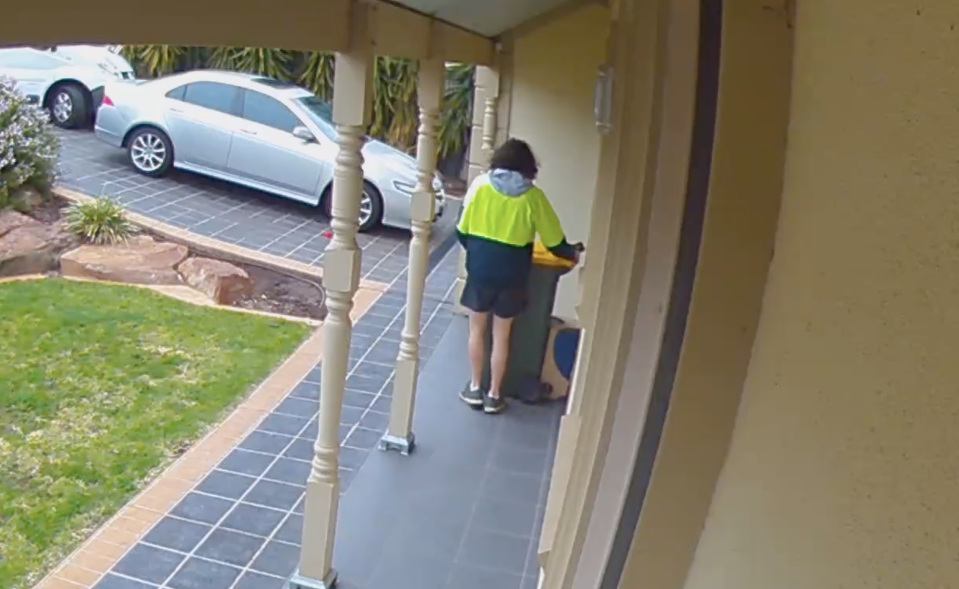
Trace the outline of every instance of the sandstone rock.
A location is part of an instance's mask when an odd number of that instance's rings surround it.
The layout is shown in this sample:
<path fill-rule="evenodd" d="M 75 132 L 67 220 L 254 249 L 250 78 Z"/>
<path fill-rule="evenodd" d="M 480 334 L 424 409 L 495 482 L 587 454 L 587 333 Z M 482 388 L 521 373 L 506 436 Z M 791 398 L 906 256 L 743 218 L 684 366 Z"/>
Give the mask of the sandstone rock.
<path fill-rule="evenodd" d="M 41 225 L 38 221 L 28 216 L 12 210 L 4 210 L 0 212 L 0 238 L 11 231 L 20 227 Z"/>
<path fill-rule="evenodd" d="M 204 293 L 217 303 L 230 305 L 251 294 L 253 287 L 253 280 L 243 269 L 223 261 L 206 258 L 190 258 L 179 265 L 179 271 L 187 283 L 198 290 Z"/>
<path fill-rule="evenodd" d="M 95 279 L 135 284 L 180 284 L 180 277 L 175 268 L 189 255 L 185 246 L 167 242 L 157 242 L 149 236 L 137 236 L 121 244 L 105 246 L 85 245 L 63 254 L 60 260 L 61 272 L 66 276 Z"/>
<path fill-rule="evenodd" d="M 55 269 L 57 265 L 57 250 L 50 242 L 51 236 L 57 233 L 52 228 L 34 222 L 12 228 L 0 235 L 0 277 L 34 274 L 40 274 Z"/>
<path fill-rule="evenodd" d="M 30 187 L 22 187 L 14 194 L 13 201 L 21 203 L 29 209 L 37 207 L 44 203 L 44 197 L 37 189 Z"/>

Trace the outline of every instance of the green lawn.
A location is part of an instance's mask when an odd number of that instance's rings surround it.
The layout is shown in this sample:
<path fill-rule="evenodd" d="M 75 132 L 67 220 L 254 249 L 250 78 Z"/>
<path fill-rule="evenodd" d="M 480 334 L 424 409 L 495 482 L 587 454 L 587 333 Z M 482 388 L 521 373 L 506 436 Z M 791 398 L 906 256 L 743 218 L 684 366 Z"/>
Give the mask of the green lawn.
<path fill-rule="evenodd" d="M 25 589 L 128 501 L 145 481 L 261 381 L 308 336 L 309 328 L 300 324 L 189 305 L 144 289 L 51 279 L 0 284 L 0 589 Z"/>

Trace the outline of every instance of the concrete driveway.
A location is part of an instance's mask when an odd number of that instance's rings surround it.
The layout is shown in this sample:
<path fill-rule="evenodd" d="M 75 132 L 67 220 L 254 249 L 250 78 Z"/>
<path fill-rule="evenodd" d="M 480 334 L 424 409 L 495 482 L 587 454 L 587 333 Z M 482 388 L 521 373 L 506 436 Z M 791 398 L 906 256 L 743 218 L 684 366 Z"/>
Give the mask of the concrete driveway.
<path fill-rule="evenodd" d="M 329 220 L 318 209 L 282 198 L 193 174 L 175 171 L 165 178 L 150 178 L 136 173 L 127 161 L 125 152 L 100 142 L 91 131 L 57 131 L 62 142 L 60 185 L 93 197 L 112 197 L 130 210 L 205 236 L 310 264 L 321 265 L 324 250 L 328 242 Z M 385 283 L 394 283 L 408 266 L 408 232 L 384 228 L 357 238 L 363 250 L 363 278 Z M 443 216 L 434 226 L 431 242 L 430 269 L 434 267 L 455 242 L 454 226 L 460 202 L 451 199 Z"/>

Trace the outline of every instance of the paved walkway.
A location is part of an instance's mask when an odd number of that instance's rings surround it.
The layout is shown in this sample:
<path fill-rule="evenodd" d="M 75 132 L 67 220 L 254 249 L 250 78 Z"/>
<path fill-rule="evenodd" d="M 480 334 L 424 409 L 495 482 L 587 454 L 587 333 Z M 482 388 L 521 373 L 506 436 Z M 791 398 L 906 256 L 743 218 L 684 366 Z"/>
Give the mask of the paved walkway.
<path fill-rule="evenodd" d="M 177 589 L 267 589 L 282 586 L 297 564 L 302 523 L 303 498 L 316 436 L 321 367 L 317 365 L 249 436 L 137 543 L 95 587 L 99 589 L 151 589 L 162 586 Z M 387 429 L 394 371 L 405 311 L 405 271 L 355 325 L 340 434 L 342 448 L 340 473 L 343 492 L 348 490 L 356 474 Z M 421 342 L 421 360 L 427 363 L 454 319 L 449 297 L 456 275 L 456 251 L 450 252 L 430 274 L 425 296 Z"/>
<path fill-rule="evenodd" d="M 328 219 L 315 208 L 286 199 L 202 176 L 174 171 L 166 178 L 150 178 L 135 172 L 127 160 L 125 152 L 103 143 L 89 130 L 57 132 L 62 142 L 61 169 L 61 184 L 65 187 L 93 197 L 109 196 L 115 198 L 128 209 L 198 234 L 309 264 L 321 265 L 329 228 Z M 408 232 L 384 228 L 357 238 L 363 250 L 363 278 L 385 283 L 392 283 L 408 265 Z M 455 240 L 454 226 L 460 202 L 451 198 L 444 214 L 435 225 L 431 240 L 433 266 L 449 250 Z"/>

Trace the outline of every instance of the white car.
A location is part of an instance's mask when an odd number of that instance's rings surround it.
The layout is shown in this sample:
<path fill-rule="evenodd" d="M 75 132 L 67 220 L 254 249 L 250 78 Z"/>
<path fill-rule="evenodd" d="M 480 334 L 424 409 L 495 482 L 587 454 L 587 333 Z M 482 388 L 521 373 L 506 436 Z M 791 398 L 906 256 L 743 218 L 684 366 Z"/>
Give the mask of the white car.
<path fill-rule="evenodd" d="M 21 47 L 0 49 L 0 76 L 12 79 L 20 90 L 32 101 L 49 109 L 53 123 L 62 128 L 75 128 L 89 124 L 102 100 L 104 86 L 107 82 L 119 79 L 134 80 L 135 74 L 132 65 L 114 50 L 105 46 L 75 45 L 44 48 Z"/>

